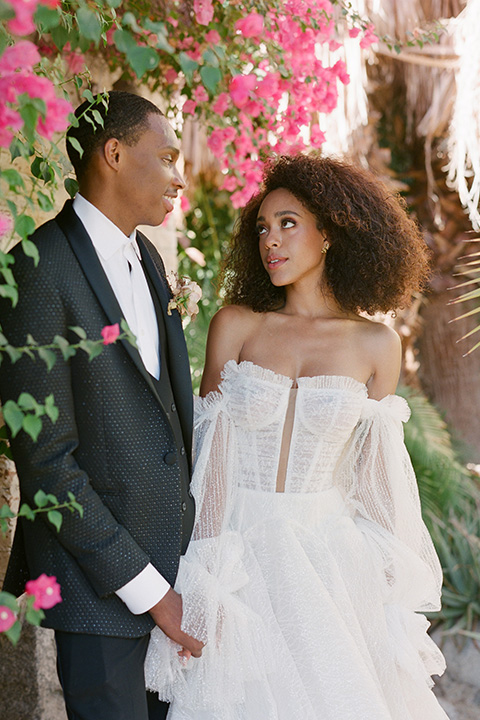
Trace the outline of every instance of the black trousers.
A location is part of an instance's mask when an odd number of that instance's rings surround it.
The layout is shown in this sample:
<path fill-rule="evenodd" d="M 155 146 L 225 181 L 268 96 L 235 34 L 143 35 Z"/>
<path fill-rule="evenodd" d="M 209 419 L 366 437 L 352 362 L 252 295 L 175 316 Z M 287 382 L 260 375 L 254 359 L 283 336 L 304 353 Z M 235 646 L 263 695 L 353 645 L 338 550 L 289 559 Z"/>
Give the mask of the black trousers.
<path fill-rule="evenodd" d="M 145 691 L 144 670 L 144 662 L 149 640 L 149 635 L 139 638 L 121 638 L 71 633 L 56 631 L 55 635 L 57 647 L 57 669 L 65 700 L 69 720 L 165 720 L 169 705 L 158 700 L 157 694 Z"/>

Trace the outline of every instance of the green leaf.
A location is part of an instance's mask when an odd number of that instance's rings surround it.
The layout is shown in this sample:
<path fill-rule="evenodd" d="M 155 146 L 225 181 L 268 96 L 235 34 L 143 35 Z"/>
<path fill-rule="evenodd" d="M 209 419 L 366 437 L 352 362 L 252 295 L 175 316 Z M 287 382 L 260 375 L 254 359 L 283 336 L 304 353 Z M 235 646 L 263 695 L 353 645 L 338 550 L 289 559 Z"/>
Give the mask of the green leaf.
<path fill-rule="evenodd" d="M 60 15 L 56 9 L 51 9 L 43 5 L 38 5 L 34 17 L 35 22 L 42 33 L 46 33 L 59 25 L 60 21 Z"/>
<path fill-rule="evenodd" d="M 34 415 L 29 414 L 24 416 L 22 426 L 24 431 L 31 437 L 34 442 L 36 442 L 41 431 L 42 427 L 42 422 L 40 418 Z"/>
<path fill-rule="evenodd" d="M 0 605 L 4 605 L 16 613 L 19 611 L 18 603 L 14 595 L 5 591 L 0 591 Z"/>
<path fill-rule="evenodd" d="M 92 104 L 95 104 L 95 99 L 92 92 L 89 88 L 86 88 L 82 94 L 82 96 Z"/>
<path fill-rule="evenodd" d="M 89 361 L 91 361 L 96 357 L 102 353 L 103 349 L 103 343 L 99 343 L 92 346 L 89 355 Z"/>
<path fill-rule="evenodd" d="M 61 25 L 58 26 L 53 28 L 50 34 L 53 41 L 55 45 L 58 49 L 61 52 L 67 43 L 70 39 L 70 35 L 68 29 Z M 72 48 L 75 46 L 72 42 Z"/>
<path fill-rule="evenodd" d="M 7 400 L 3 406 L 3 415 L 6 423 L 10 429 L 12 437 L 16 436 L 22 427 L 24 417 L 23 413 L 19 408 L 16 402 L 12 400 Z"/>
<path fill-rule="evenodd" d="M 45 398 L 45 414 L 48 416 L 52 423 L 55 423 L 58 419 L 59 414 L 59 410 L 55 403 L 54 396 L 55 395 L 51 394 Z"/>
<path fill-rule="evenodd" d="M 222 78 L 222 74 L 218 67 L 215 67 L 206 65 L 200 68 L 200 75 L 203 83 L 205 87 L 209 90 L 211 94 L 216 94 L 217 87 Z"/>
<path fill-rule="evenodd" d="M 149 48 L 136 46 L 127 51 L 127 59 L 138 78 L 142 78 L 147 71 L 150 71 L 157 67 L 159 60 L 159 55 L 153 48 Z"/>
<path fill-rule="evenodd" d="M 44 361 L 47 367 L 47 371 L 50 371 L 56 363 L 56 357 L 55 353 L 51 350 L 43 347 L 38 347 L 38 353 L 39 357 Z"/>
<path fill-rule="evenodd" d="M 92 111 L 92 115 L 96 123 L 103 128 L 104 128 L 104 119 L 98 110 L 94 109 Z"/>
<path fill-rule="evenodd" d="M 98 43 L 100 39 L 102 30 L 102 26 L 96 14 L 86 7 L 80 7 L 77 11 L 76 15 L 79 29 L 81 35 L 88 40 Z"/>
<path fill-rule="evenodd" d="M 42 610 L 38 610 L 33 608 L 28 608 L 25 613 L 25 618 L 28 623 L 35 626 L 39 626 L 42 620 L 44 619 L 45 615 Z"/>
<path fill-rule="evenodd" d="M 58 533 L 59 532 L 63 522 L 63 517 L 61 513 L 57 510 L 52 510 L 47 513 L 47 517 L 50 523 L 54 525 Z"/>
<path fill-rule="evenodd" d="M 34 521 L 35 519 L 35 514 L 28 504 L 24 503 L 23 503 L 20 508 L 17 514 L 20 517 L 24 517 L 30 521 Z"/>
<path fill-rule="evenodd" d="M 35 222 L 33 218 L 25 214 L 21 214 L 16 218 L 14 228 L 16 233 L 22 238 L 26 238 L 35 231 Z"/>
<path fill-rule="evenodd" d="M 14 189 L 18 186 L 24 188 L 25 186 L 23 179 L 18 171 L 11 168 L 6 170 L 2 171 L 1 176 L 8 184 L 10 189 Z"/>
<path fill-rule="evenodd" d="M 69 330 L 71 330 L 72 331 L 82 339 L 86 339 L 87 338 L 87 334 L 85 330 L 82 327 L 78 326 L 69 326 Z"/>
<path fill-rule="evenodd" d="M 37 266 L 39 262 L 39 252 L 37 247 L 35 243 L 27 238 L 22 241 L 22 248 L 25 255 L 32 258 L 34 261 L 35 266 Z"/>
<path fill-rule="evenodd" d="M 11 518 L 15 517 L 15 515 L 11 509 L 7 504 L 3 504 L 5 505 L 0 506 L 0 518 Z M 2 604 L 1 602 L 0 600 L 0 604 Z"/>
<path fill-rule="evenodd" d="M 36 156 L 34 160 L 31 165 L 31 171 L 34 176 L 42 180 L 46 183 L 53 182 L 55 175 L 54 171 L 51 166 L 44 158 L 40 156 Z"/>
<path fill-rule="evenodd" d="M 39 406 L 37 402 L 33 396 L 30 393 L 24 392 L 20 394 L 17 402 L 18 406 L 24 411 L 36 411 Z"/>
<path fill-rule="evenodd" d="M 54 206 L 50 197 L 38 190 L 37 197 L 38 203 L 42 211 L 47 212 L 52 211 Z"/>
<path fill-rule="evenodd" d="M 68 141 L 71 145 L 78 153 L 80 158 L 84 155 L 84 151 L 80 143 L 75 137 L 70 137 L 70 135 L 67 139 Z"/>
<path fill-rule="evenodd" d="M 108 6 L 115 9 L 116 8 L 118 8 L 121 4 L 122 0 L 106 0 Z"/>
<path fill-rule="evenodd" d="M 59 348 L 65 361 L 76 354 L 76 349 L 70 345 L 70 344 L 63 336 L 56 335 L 53 340 L 53 341 Z"/>
<path fill-rule="evenodd" d="M 19 350 L 13 346 L 9 345 L 6 345 L 4 349 L 7 353 L 12 363 L 13 364 L 18 361 L 21 357 L 22 354 L 20 350 Z M 2 288 L 8 286 L 0 286 L 0 296 L 2 293 Z"/>
<path fill-rule="evenodd" d="M 208 49 L 204 51 L 202 56 L 205 62 L 205 65 L 208 65 L 217 68 L 219 67 L 219 59 L 216 53 L 212 49 Z"/>
<path fill-rule="evenodd" d="M 43 490 L 39 489 L 34 496 L 34 502 L 37 507 L 42 508 L 48 505 L 48 500 L 47 495 Z"/>
<path fill-rule="evenodd" d="M 13 9 L 13 7 L 8 4 L 4 2 L 0 2 L 0 21 L 8 20 L 13 18 L 14 16 L 15 18 L 15 12 Z"/>
<path fill-rule="evenodd" d="M 197 62 L 191 59 L 186 53 L 182 51 L 178 56 L 178 60 L 181 68 L 184 74 L 188 84 L 192 84 L 193 79 L 193 75 L 195 71 L 199 66 Z"/>
<path fill-rule="evenodd" d="M 22 624 L 17 620 L 10 629 L 3 633 L 15 647 L 18 642 L 21 634 Z"/>
<path fill-rule="evenodd" d="M 66 178 L 64 181 L 64 186 L 66 191 L 71 198 L 74 198 L 79 188 L 78 181 L 73 178 Z"/>
<path fill-rule="evenodd" d="M 130 32 L 126 30 L 117 29 L 114 33 L 113 37 L 115 44 L 117 48 L 120 52 L 126 53 L 132 48 L 136 47 L 136 43 L 134 38 Z"/>

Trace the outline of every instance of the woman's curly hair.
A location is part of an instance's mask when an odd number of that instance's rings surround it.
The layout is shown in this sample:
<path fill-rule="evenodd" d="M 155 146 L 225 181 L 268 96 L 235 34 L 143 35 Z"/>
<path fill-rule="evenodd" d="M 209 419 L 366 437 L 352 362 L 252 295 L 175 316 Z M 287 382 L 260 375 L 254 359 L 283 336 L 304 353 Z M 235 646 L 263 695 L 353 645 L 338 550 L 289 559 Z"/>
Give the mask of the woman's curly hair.
<path fill-rule="evenodd" d="M 318 228 L 325 231 L 330 245 L 325 258 L 324 284 L 344 311 L 356 313 L 362 311 L 372 315 L 377 312 L 387 312 L 407 305 L 413 293 L 422 290 L 428 277 L 429 252 L 417 224 L 407 213 L 404 200 L 394 194 L 371 173 L 344 161 L 312 155 L 280 156 L 265 167 L 263 186 L 241 212 L 224 262 L 221 278 L 227 304 L 245 305 L 258 312 L 278 309 L 285 304 L 285 288 L 272 285 L 260 256 L 258 235 L 256 228 L 258 211 L 265 197 L 275 189 L 282 188 L 290 192 L 316 217 Z"/>

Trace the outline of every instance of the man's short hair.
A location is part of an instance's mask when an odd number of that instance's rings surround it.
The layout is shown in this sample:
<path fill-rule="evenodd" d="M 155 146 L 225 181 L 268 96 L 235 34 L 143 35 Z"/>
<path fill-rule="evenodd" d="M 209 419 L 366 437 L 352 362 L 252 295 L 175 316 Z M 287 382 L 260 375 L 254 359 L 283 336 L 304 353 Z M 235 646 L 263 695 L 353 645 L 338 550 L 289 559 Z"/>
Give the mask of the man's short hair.
<path fill-rule="evenodd" d="M 154 104 L 141 96 L 132 93 L 120 91 L 111 91 L 105 94 L 95 96 L 95 105 L 86 99 L 75 111 L 75 115 L 79 122 L 78 127 L 70 126 L 66 136 L 66 145 L 69 158 L 74 168 L 77 179 L 81 180 L 85 173 L 95 152 L 104 146 L 109 139 L 115 138 L 131 146 L 135 145 L 141 136 L 149 127 L 148 119 L 151 114 L 163 115 L 162 111 Z M 83 150 L 83 155 L 72 144 L 69 138 L 75 138 Z M 93 111 L 98 112 L 103 120 L 103 126 L 95 119 Z M 105 102 L 101 101 L 101 97 L 105 97 Z"/>

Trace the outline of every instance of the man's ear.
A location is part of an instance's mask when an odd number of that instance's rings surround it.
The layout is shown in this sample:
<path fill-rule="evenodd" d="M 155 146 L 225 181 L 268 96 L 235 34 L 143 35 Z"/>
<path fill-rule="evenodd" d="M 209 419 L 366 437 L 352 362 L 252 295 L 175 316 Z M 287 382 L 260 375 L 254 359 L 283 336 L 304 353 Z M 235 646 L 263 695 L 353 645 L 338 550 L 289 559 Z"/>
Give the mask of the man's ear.
<path fill-rule="evenodd" d="M 115 138 L 110 138 L 105 144 L 103 148 L 103 152 L 104 158 L 106 162 L 113 170 L 117 171 L 119 167 L 120 160 L 121 146 L 120 142 Z"/>

